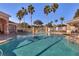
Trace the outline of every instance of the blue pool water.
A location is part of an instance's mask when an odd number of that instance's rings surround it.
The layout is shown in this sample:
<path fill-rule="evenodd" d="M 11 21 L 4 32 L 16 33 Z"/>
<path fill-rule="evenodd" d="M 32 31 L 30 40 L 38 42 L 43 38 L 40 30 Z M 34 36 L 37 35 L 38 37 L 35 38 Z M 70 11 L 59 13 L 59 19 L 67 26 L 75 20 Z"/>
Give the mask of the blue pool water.
<path fill-rule="evenodd" d="M 79 45 L 76 44 L 71 42 L 67 41 L 64 36 L 60 35 L 56 35 L 48 36 L 44 35 L 40 36 L 33 36 L 35 37 L 31 36 L 25 36 L 27 35 L 23 36 L 17 36 L 13 38 L 2 44 L 0 44 L 0 55 L 9 56 L 17 56 L 15 55 L 20 56 L 72 56 L 77 55 L 75 56 L 79 55 Z"/>

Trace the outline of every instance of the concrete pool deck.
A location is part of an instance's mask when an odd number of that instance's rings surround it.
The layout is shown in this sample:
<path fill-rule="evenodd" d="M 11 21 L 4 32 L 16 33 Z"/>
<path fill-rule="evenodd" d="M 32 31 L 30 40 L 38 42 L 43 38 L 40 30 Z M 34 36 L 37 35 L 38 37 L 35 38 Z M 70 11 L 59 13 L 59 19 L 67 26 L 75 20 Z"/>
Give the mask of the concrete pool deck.
<path fill-rule="evenodd" d="M 0 40 L 0 43 L 3 43 L 7 41 L 8 40 Z"/>

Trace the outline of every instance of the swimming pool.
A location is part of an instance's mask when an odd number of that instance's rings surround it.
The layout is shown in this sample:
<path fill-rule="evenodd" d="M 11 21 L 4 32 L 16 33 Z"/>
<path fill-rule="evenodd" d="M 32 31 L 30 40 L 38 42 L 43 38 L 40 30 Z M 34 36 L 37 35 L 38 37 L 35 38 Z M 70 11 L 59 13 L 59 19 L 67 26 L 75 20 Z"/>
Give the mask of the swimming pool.
<path fill-rule="evenodd" d="M 63 35 L 56 35 L 48 36 L 44 35 L 40 36 L 33 36 L 35 37 L 31 36 L 25 36 L 27 35 L 23 36 L 17 36 L 13 38 L 10 40 L 9 40 L 6 42 L 2 44 L 0 44 L 0 55 L 9 56 L 17 56 L 15 55 L 20 56 L 72 56 L 77 55 L 75 56 L 79 55 L 79 45 L 75 44 L 76 43 L 72 43 L 68 41 L 67 41 Z"/>

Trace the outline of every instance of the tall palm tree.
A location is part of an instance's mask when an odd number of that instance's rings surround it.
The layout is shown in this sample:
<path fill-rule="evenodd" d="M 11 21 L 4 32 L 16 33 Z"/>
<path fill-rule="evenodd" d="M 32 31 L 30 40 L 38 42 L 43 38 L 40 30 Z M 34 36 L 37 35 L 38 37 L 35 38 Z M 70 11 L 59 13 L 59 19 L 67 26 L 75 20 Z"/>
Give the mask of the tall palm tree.
<path fill-rule="evenodd" d="M 51 27 L 52 27 L 52 22 L 48 22 L 46 25 L 46 26 Z"/>
<path fill-rule="evenodd" d="M 18 17 L 19 23 L 21 23 L 23 17 L 22 12 L 20 9 L 16 14 L 17 19 Z"/>
<path fill-rule="evenodd" d="M 51 11 L 51 9 L 49 5 L 46 5 L 44 8 L 44 13 L 47 17 L 48 15 Z"/>
<path fill-rule="evenodd" d="M 19 10 L 16 14 L 16 16 L 19 20 L 19 22 L 20 24 L 22 20 L 25 15 L 27 15 L 27 11 L 23 6 L 21 10 Z"/>
<path fill-rule="evenodd" d="M 28 14 L 27 9 L 26 10 L 23 6 L 22 8 L 23 18 L 25 17 L 23 16 L 26 16 Z M 25 24 L 26 26 L 25 19 L 23 19 L 24 21 L 24 30 L 26 27 Z"/>
<path fill-rule="evenodd" d="M 62 26 L 64 19 L 65 21 L 64 17 L 62 17 L 60 18 L 61 22 L 61 24 Z"/>
<path fill-rule="evenodd" d="M 35 10 L 32 4 L 31 3 L 28 7 L 28 13 L 30 14 L 31 22 L 31 27 L 32 25 L 32 16 L 35 11 Z"/>
<path fill-rule="evenodd" d="M 59 6 L 58 3 L 53 3 L 51 6 L 51 10 L 55 13 Z"/>
<path fill-rule="evenodd" d="M 59 6 L 58 3 L 53 3 L 51 6 L 51 10 L 54 14 L 55 13 Z M 56 24 L 58 21 L 59 20 L 55 20 Z"/>
<path fill-rule="evenodd" d="M 49 9 L 51 9 L 49 5 L 46 5 L 44 8 L 44 14 L 46 14 L 46 16 L 52 11 Z"/>
<path fill-rule="evenodd" d="M 16 14 L 17 17 L 19 21 L 19 27 L 21 27 L 21 21 L 23 20 L 24 16 L 28 14 L 26 9 L 23 7 L 22 6 L 21 10 L 19 10 Z"/>

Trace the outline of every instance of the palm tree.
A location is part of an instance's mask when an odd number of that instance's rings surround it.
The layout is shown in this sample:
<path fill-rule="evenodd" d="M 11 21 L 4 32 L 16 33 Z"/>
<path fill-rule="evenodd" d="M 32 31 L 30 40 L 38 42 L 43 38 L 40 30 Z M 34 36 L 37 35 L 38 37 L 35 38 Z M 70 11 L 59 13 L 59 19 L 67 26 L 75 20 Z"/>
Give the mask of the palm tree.
<path fill-rule="evenodd" d="M 27 9 L 26 9 L 23 7 L 22 6 L 23 18 L 25 17 L 23 16 L 26 16 L 28 14 Z M 22 20 L 24 20 L 24 30 L 26 27 L 25 19 Z"/>
<path fill-rule="evenodd" d="M 29 26 L 29 24 L 24 22 L 22 22 L 21 25 L 22 28 L 25 28 Z"/>
<path fill-rule="evenodd" d="M 46 16 L 52 11 L 49 9 L 51 9 L 49 5 L 46 5 L 44 8 L 44 14 L 46 14 Z"/>
<path fill-rule="evenodd" d="M 24 16 L 28 14 L 26 9 L 23 7 L 22 6 L 21 10 L 19 10 L 16 14 L 17 17 L 19 21 L 19 25 L 20 29 L 22 24 L 21 23 L 22 19 L 23 21 Z"/>
<path fill-rule="evenodd" d="M 61 22 L 61 25 L 63 25 L 63 21 L 65 20 L 64 17 L 62 17 L 60 18 Z"/>
<path fill-rule="evenodd" d="M 31 21 L 31 27 L 32 25 L 32 16 L 35 11 L 33 5 L 31 3 L 28 7 L 28 11 L 30 15 Z"/>
<path fill-rule="evenodd" d="M 51 9 L 49 5 L 46 5 L 44 8 L 44 13 L 47 17 L 48 15 L 51 11 Z"/>
<path fill-rule="evenodd" d="M 21 23 L 23 17 L 22 12 L 23 11 L 19 10 L 16 15 L 17 19 L 18 17 L 19 23 Z"/>
<path fill-rule="evenodd" d="M 52 6 L 46 5 L 44 8 L 44 14 L 46 14 L 46 16 L 49 16 L 47 15 L 53 11 L 55 14 L 55 12 L 58 8 L 59 7 L 58 3 L 54 3 Z"/>
<path fill-rule="evenodd" d="M 55 13 L 59 6 L 58 3 L 54 3 L 53 5 L 52 3 L 51 10 Z"/>
<path fill-rule="evenodd" d="M 52 22 L 50 22 L 46 24 L 46 26 L 51 27 L 52 27 Z"/>
<path fill-rule="evenodd" d="M 53 3 L 51 6 L 51 10 L 54 14 L 55 13 L 59 6 L 58 3 Z M 55 20 L 56 24 L 58 21 L 59 20 Z"/>
<path fill-rule="evenodd" d="M 22 20 L 25 15 L 27 15 L 27 11 L 23 6 L 21 10 L 19 10 L 16 14 L 16 16 L 19 20 L 19 22 L 20 24 Z"/>

